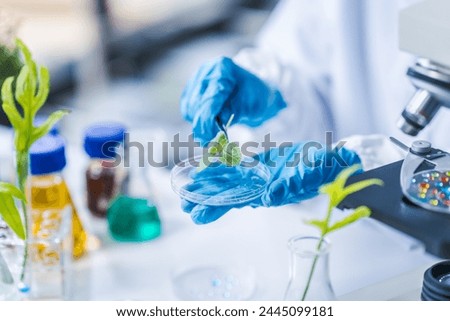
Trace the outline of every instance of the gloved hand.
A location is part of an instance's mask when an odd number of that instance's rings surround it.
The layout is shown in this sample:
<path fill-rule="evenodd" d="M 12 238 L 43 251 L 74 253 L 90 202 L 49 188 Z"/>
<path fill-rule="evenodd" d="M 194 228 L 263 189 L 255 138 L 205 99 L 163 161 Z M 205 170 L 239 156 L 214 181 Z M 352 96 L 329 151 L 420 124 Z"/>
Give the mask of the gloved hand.
<path fill-rule="evenodd" d="M 235 64 L 230 58 L 222 57 L 203 65 L 197 72 L 195 76 L 189 81 L 181 96 L 181 112 L 185 120 L 192 122 L 194 137 L 204 146 L 213 139 L 219 130 L 216 121 L 217 115 L 224 125 L 234 113 L 233 124 L 240 123 L 254 127 L 260 125 L 266 120 L 277 114 L 279 110 L 285 108 L 286 104 L 278 90 L 270 86 L 253 74 Z"/>
<path fill-rule="evenodd" d="M 341 170 L 347 167 L 361 162 L 357 154 L 344 148 L 338 150 L 328 151 L 324 148 L 320 149 L 311 149 L 305 153 L 305 142 L 286 148 L 274 148 L 264 154 L 258 155 L 259 160 L 267 165 L 271 173 L 271 179 L 263 195 L 259 198 L 249 202 L 235 206 L 209 206 L 193 203 L 183 200 L 182 205 L 183 210 L 191 215 L 194 222 L 198 224 L 205 224 L 216 220 L 234 207 L 239 208 L 246 206 L 258 207 L 262 206 L 269 207 L 295 203 L 317 196 L 319 187 L 334 180 Z M 226 168 L 221 167 L 209 168 L 197 174 L 193 183 L 186 187 L 190 192 L 199 192 L 214 195 L 227 192 L 228 188 L 226 184 L 233 177 L 224 177 L 224 182 L 218 182 L 222 174 L 227 175 Z"/>

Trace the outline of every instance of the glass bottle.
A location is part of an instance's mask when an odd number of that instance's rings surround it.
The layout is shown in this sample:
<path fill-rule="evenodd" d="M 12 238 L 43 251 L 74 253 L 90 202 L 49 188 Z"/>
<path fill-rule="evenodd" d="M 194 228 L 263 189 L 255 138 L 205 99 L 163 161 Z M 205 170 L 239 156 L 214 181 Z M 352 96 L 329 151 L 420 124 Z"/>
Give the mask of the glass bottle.
<path fill-rule="evenodd" d="M 295 236 L 288 241 L 288 245 L 290 252 L 291 259 L 290 266 L 290 279 L 286 290 L 284 299 L 288 301 L 328 301 L 336 299 L 329 277 L 329 265 L 328 260 L 330 245 L 328 241 L 319 237 L 307 236 Z"/>
<path fill-rule="evenodd" d="M 157 207 L 155 201 L 155 197 L 152 192 L 151 185 L 144 167 L 134 166 L 130 176 L 130 183 L 126 194 L 121 194 L 112 201 L 107 211 L 107 215 L 109 231 L 114 240 L 124 242 L 140 242 L 152 240 L 160 235 L 161 231 L 161 224 Z"/>
<path fill-rule="evenodd" d="M 30 179 L 31 199 L 31 207 L 35 210 L 41 210 L 53 208 L 60 209 L 69 206 L 71 209 L 71 217 L 73 244 L 73 249 L 72 254 L 75 259 L 79 258 L 85 254 L 87 250 L 87 234 L 82 224 L 66 183 L 63 177 L 62 172 L 66 164 L 64 139 L 58 135 L 47 135 L 34 144 L 30 152 L 30 165 L 31 175 Z"/>
<path fill-rule="evenodd" d="M 126 192 L 128 180 L 128 172 L 124 166 L 120 162 L 120 158 L 116 157 L 119 154 L 118 147 L 123 146 L 125 131 L 125 127 L 118 123 L 99 123 L 91 126 L 85 131 L 84 142 L 84 148 L 90 159 L 85 175 L 86 179 L 86 190 L 87 206 L 93 216 L 101 218 L 105 218 L 107 209 L 111 201 L 120 193 Z"/>
<path fill-rule="evenodd" d="M 27 189 L 30 211 L 29 229 L 30 235 L 28 242 L 31 290 L 33 297 L 44 298 L 64 298 L 67 294 L 67 275 L 69 271 L 71 259 L 81 257 L 86 251 L 86 242 L 87 236 L 71 198 L 69 191 L 63 177 L 62 172 L 66 164 L 65 151 L 65 143 L 62 137 L 57 135 L 47 135 L 34 143 L 30 150 L 30 174 Z"/>
<path fill-rule="evenodd" d="M 24 246 L 20 246 L 17 238 L 8 226 L 4 222 L 0 220 L 0 301 L 9 300 L 16 300 L 18 297 L 17 286 L 15 281 L 19 278 L 22 256 L 23 253 L 22 248 Z"/>

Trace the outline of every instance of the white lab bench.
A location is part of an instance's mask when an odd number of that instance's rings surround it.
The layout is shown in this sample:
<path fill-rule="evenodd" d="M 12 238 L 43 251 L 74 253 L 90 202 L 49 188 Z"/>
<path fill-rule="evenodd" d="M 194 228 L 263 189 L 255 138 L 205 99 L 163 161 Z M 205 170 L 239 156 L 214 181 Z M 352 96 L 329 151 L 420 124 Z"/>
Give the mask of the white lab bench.
<path fill-rule="evenodd" d="M 149 242 L 136 244 L 114 242 L 106 235 L 102 247 L 74 263 L 75 273 L 74 299 L 99 300 L 177 300 L 173 290 L 172 275 L 177 270 L 191 266 L 209 264 L 250 265 L 256 272 L 256 289 L 251 300 L 282 300 L 288 281 L 289 255 L 286 242 L 290 237 L 299 234 L 312 235 L 316 231 L 302 223 L 305 218 L 324 215 L 325 197 L 320 197 L 300 204 L 274 208 L 245 208 L 232 211 L 214 223 L 201 226 L 193 224 L 189 216 L 181 211 L 179 198 L 170 188 L 169 170 L 152 168 L 149 172 L 151 181 L 156 190 L 162 224 L 162 233 L 159 238 Z M 419 242 L 372 219 L 365 219 L 331 235 L 330 270 L 331 280 L 337 296 L 344 300 L 419 300 L 423 271 L 439 259 L 425 253 Z M 336 216 L 343 215 L 337 211 Z"/>

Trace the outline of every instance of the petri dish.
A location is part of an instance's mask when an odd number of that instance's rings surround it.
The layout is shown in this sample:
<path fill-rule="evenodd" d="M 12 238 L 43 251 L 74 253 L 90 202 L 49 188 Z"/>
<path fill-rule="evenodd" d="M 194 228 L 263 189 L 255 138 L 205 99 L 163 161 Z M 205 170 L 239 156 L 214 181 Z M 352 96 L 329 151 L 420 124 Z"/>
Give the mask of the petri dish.
<path fill-rule="evenodd" d="M 426 209 L 449 214 L 450 212 L 450 170 L 439 171 L 435 169 L 418 172 L 412 177 L 405 191 L 406 196 L 414 203 Z"/>
<path fill-rule="evenodd" d="M 190 202 L 210 206 L 217 206 L 236 205 L 246 203 L 261 196 L 265 190 L 267 186 L 271 176 L 270 172 L 266 165 L 258 160 L 247 157 L 243 158 L 240 164 L 236 166 L 227 166 L 220 162 L 217 158 L 211 157 L 206 158 L 202 155 L 187 159 L 181 162 L 174 167 L 171 172 L 171 181 L 172 189 L 183 199 Z M 202 161 L 209 166 L 200 170 Z"/>
<path fill-rule="evenodd" d="M 251 266 L 241 265 L 213 265 L 203 265 L 188 267 L 175 272 L 172 277 L 172 281 L 175 294 L 179 299 L 191 301 L 204 300 L 212 301 L 249 300 L 255 292 L 256 286 L 256 274 L 254 270 Z"/>

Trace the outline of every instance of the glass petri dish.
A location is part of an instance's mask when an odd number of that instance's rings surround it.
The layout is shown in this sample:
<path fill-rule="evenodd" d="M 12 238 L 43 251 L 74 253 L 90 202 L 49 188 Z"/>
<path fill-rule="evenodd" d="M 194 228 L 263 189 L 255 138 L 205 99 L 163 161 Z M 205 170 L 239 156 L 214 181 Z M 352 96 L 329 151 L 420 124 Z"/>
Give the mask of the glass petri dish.
<path fill-rule="evenodd" d="M 254 294 L 256 287 L 256 274 L 254 270 L 251 266 L 241 265 L 213 265 L 205 265 L 193 266 L 181 269 L 173 273 L 172 280 L 174 291 L 177 297 L 182 300 L 194 301 L 201 300 L 215 301 L 244 300 L 249 300 Z"/>
<path fill-rule="evenodd" d="M 413 203 L 426 209 L 449 214 L 450 212 L 450 170 L 446 170 L 442 171 L 433 169 L 419 172 L 415 174 L 410 180 L 406 189 L 404 189 L 405 194 Z"/>
<path fill-rule="evenodd" d="M 267 166 L 259 161 L 252 158 L 243 158 L 240 164 L 236 166 L 228 166 L 221 163 L 217 158 L 211 157 L 205 159 L 202 154 L 185 160 L 176 165 L 171 172 L 171 181 L 172 189 L 183 199 L 193 203 L 211 206 L 217 206 L 236 205 L 246 203 L 259 197 L 262 195 L 267 186 L 271 175 Z M 209 166 L 200 170 L 202 161 Z"/>

